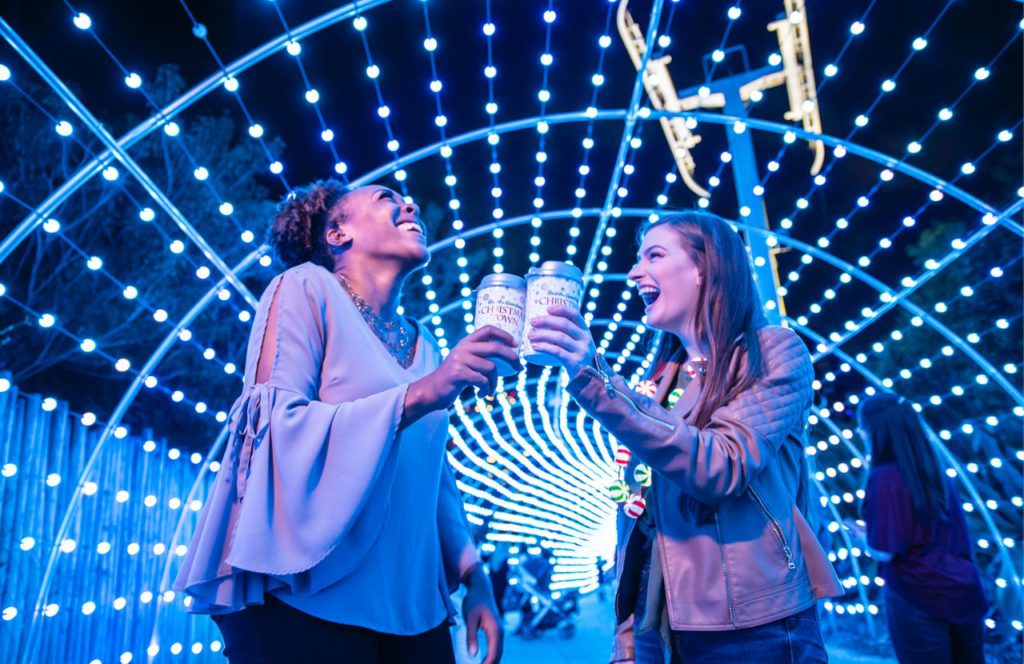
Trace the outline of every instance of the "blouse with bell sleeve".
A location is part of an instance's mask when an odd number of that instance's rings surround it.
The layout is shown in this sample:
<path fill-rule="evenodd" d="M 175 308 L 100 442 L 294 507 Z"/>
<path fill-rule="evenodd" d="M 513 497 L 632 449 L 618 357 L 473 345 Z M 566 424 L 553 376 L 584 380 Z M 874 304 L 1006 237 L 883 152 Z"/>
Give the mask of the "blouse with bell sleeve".
<path fill-rule="evenodd" d="M 447 411 L 434 411 L 400 430 L 407 385 L 434 370 L 441 361 L 435 340 L 420 326 L 413 364 L 403 369 L 374 335 L 334 276 L 322 267 L 307 262 L 274 277 L 261 299 L 250 336 L 242 394 L 229 412 L 226 451 L 174 587 L 193 595 L 192 611 L 223 614 L 261 603 L 266 592 L 299 609 L 324 620 L 396 634 L 416 634 L 432 629 L 455 612 L 448 595 L 448 578 L 477 562 L 462 551 L 470 537 L 459 494 L 446 490 Z"/>

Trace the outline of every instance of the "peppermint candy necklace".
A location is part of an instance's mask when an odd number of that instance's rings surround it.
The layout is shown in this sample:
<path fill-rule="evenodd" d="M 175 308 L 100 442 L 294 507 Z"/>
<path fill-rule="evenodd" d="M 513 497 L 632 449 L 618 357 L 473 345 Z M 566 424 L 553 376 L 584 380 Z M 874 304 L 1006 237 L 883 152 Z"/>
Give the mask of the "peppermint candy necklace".
<path fill-rule="evenodd" d="M 645 464 L 637 464 L 633 472 L 633 479 L 640 487 L 638 492 L 631 494 L 625 478 L 625 471 L 631 460 L 631 451 L 626 447 L 621 445 L 616 449 L 615 462 L 618 466 L 618 478 L 609 485 L 609 496 L 615 503 L 623 503 L 623 510 L 626 515 L 635 519 L 641 517 L 646 510 L 646 498 L 652 483 L 652 472 L 650 467 Z M 673 408 L 697 375 L 706 373 L 707 357 L 698 356 L 688 361 L 682 368 L 689 378 L 684 386 L 673 389 L 666 398 L 668 407 Z M 652 380 L 644 380 L 635 387 L 635 391 L 650 398 L 654 397 L 657 391 L 657 384 Z"/>

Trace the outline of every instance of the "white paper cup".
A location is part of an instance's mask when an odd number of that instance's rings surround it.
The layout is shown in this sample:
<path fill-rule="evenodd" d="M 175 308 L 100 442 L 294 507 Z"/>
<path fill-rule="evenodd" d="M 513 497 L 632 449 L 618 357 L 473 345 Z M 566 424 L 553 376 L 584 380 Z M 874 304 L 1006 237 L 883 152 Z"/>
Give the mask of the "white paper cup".
<path fill-rule="evenodd" d="M 474 324 L 478 329 L 487 325 L 491 325 L 509 333 L 518 347 L 522 338 L 525 322 L 526 288 L 526 280 L 519 276 L 502 273 L 493 273 L 483 278 L 476 292 L 476 299 Z M 519 371 L 520 365 L 514 366 L 499 358 L 491 358 L 496 363 L 498 376 L 511 376 Z"/>
<path fill-rule="evenodd" d="M 526 321 L 521 350 L 523 358 L 529 363 L 542 366 L 555 366 L 559 364 L 558 359 L 552 355 L 534 350 L 529 339 L 529 334 L 532 328 L 529 321 L 537 317 L 547 315 L 549 307 L 557 305 L 566 306 L 578 310 L 581 305 L 583 290 L 582 272 L 574 266 L 560 261 L 546 261 L 538 268 L 531 268 L 527 275 Z"/>

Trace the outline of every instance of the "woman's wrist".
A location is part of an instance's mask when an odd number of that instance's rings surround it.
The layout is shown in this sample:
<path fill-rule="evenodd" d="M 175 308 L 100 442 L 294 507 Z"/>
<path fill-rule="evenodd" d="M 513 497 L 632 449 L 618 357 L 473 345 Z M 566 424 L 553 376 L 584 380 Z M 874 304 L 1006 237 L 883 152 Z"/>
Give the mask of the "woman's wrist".
<path fill-rule="evenodd" d="M 400 427 L 404 428 L 422 417 L 428 413 L 441 408 L 438 404 L 439 400 L 429 375 L 409 383 L 406 393 Z"/>
<path fill-rule="evenodd" d="M 464 571 L 460 580 L 460 583 L 468 589 L 473 585 L 482 581 L 485 580 L 483 566 L 481 562 L 476 562 L 471 565 Z"/>

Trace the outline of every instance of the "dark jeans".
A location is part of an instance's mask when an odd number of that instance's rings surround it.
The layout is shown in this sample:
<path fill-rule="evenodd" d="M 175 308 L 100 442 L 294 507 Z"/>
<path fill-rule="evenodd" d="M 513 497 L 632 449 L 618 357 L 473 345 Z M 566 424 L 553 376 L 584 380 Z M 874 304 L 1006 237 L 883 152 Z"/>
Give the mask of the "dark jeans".
<path fill-rule="evenodd" d="M 984 664 L 983 643 L 983 627 L 981 621 L 968 624 L 955 624 L 932 615 L 909 602 L 895 592 L 887 589 L 885 593 L 886 613 L 890 636 L 897 658 L 901 664 Z"/>
<path fill-rule="evenodd" d="M 238 612 L 213 617 L 223 636 L 225 644 L 224 654 L 231 664 L 277 664 L 301 662 L 317 663 L 336 662 L 340 664 L 455 664 L 454 652 L 448 625 L 443 624 L 425 633 L 409 636 L 386 634 L 363 628 L 338 624 L 312 617 L 267 594 L 265 604 L 252 606 Z"/>
<path fill-rule="evenodd" d="M 812 606 L 802 612 L 756 627 L 727 631 L 702 632 L 694 631 L 672 631 L 673 646 L 672 661 L 688 664 L 718 664 L 724 662 L 735 662 L 745 664 L 822 664 L 828 661 L 818 626 L 816 607 Z"/>

